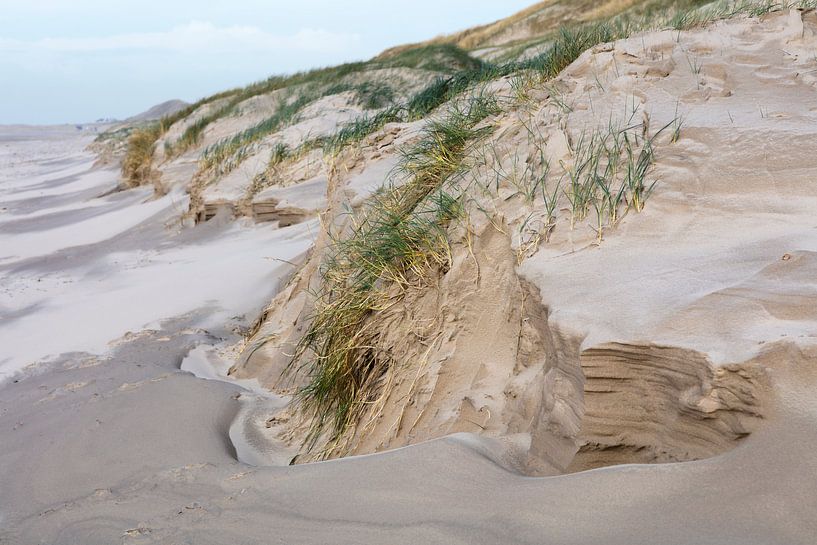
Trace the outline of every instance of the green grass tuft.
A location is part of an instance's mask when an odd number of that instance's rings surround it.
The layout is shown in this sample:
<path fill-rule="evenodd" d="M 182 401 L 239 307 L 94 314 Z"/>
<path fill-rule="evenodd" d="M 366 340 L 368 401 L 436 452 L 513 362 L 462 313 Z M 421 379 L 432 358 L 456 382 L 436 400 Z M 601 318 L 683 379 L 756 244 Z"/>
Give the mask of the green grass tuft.
<path fill-rule="evenodd" d="M 353 234 L 336 238 L 322 268 L 323 283 L 311 324 L 297 347 L 288 372 L 302 371 L 309 376 L 308 384 L 297 394 L 304 411 L 314 417 L 306 445 L 311 449 L 325 433 L 330 437 L 330 450 L 343 448 L 338 442 L 376 394 L 378 381 L 393 363 L 387 354 L 377 348 L 377 338 L 370 326 L 372 317 L 389 306 L 392 297 L 386 291 L 396 285 L 403 289 L 422 283 L 431 276 L 447 269 L 450 263 L 450 253 L 445 226 L 461 212 L 460 200 L 443 189 L 444 183 L 461 170 L 463 159 L 472 144 L 493 129 L 478 126 L 488 113 L 498 111 L 495 102 L 486 97 L 475 97 L 466 104 L 449 112 L 444 118 L 429 125 L 419 143 L 404 154 L 400 167 L 409 180 L 403 184 L 392 183 L 372 198 L 362 211 L 353 217 Z"/>
<path fill-rule="evenodd" d="M 370 135 L 384 127 L 387 123 L 399 122 L 403 121 L 403 109 L 395 106 L 377 113 L 375 116 L 365 116 L 357 119 L 345 125 L 333 134 L 320 140 L 325 152 L 329 154 L 335 154 L 347 146 L 355 144 L 360 142 Z"/>

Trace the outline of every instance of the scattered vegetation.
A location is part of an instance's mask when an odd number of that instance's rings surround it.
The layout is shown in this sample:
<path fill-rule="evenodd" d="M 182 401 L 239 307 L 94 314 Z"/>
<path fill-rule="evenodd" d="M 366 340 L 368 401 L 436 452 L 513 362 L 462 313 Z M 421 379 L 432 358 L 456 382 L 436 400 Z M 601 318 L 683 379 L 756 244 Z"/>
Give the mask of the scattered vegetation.
<path fill-rule="evenodd" d="M 496 101 L 483 94 L 458 107 L 463 94 L 500 77 L 513 75 L 511 86 L 517 103 L 526 101 L 531 86 L 552 79 L 586 50 L 598 44 L 622 38 L 651 27 L 689 28 L 741 12 L 756 15 L 771 8 L 765 6 L 749 8 L 725 2 L 698 9 L 705 2 L 692 0 L 670 3 L 689 10 L 661 10 L 670 4 L 665 0 L 641 3 L 639 9 L 608 21 L 559 30 L 546 52 L 527 60 L 500 64 L 480 63 L 436 80 L 401 106 L 394 106 L 380 114 L 355 121 L 322 141 L 325 150 L 333 153 L 347 144 L 360 141 L 389 122 L 424 118 L 446 103 L 452 109 L 439 121 L 430 121 L 422 140 L 403 156 L 402 167 L 406 182 L 391 182 L 352 217 L 352 231 L 336 234 L 321 271 L 323 280 L 310 326 L 297 347 L 287 372 L 305 374 L 309 381 L 297 396 L 307 415 L 312 417 L 307 446 L 312 449 L 320 439 L 328 440 L 324 456 L 338 453 L 365 409 L 383 396 L 380 380 L 394 362 L 378 344 L 377 316 L 412 286 L 423 286 L 451 264 L 447 225 L 463 213 L 462 196 L 445 183 L 462 170 L 464 158 L 490 129 L 479 122 L 499 111 Z M 493 171 L 498 181 L 509 182 L 524 202 L 533 207 L 541 199 L 545 229 L 553 228 L 560 196 L 568 201 L 572 226 L 593 213 L 598 240 L 630 210 L 641 212 L 656 183 L 647 179 L 655 159 L 654 142 L 666 131 L 670 142 L 678 140 L 682 122 L 680 116 L 652 133 L 648 117 L 635 124 L 635 107 L 623 123 L 585 131 L 571 142 L 571 162 L 560 163 L 561 177 L 547 159 L 541 137 L 530 146 L 533 155 L 523 164 L 512 164 L 510 175 L 499 167 Z M 529 127 L 530 141 L 538 139 Z"/>
<path fill-rule="evenodd" d="M 266 128 L 279 126 L 294 116 L 298 109 L 321 97 L 348 91 L 354 91 L 359 105 L 366 109 L 377 109 L 386 107 L 397 99 L 395 92 L 387 83 L 366 80 L 356 83 L 343 83 L 344 79 L 349 79 L 367 71 L 385 68 L 419 68 L 448 73 L 473 66 L 477 61 L 461 50 L 453 46 L 436 46 L 408 52 L 383 62 L 377 61 L 350 63 L 335 67 L 318 69 L 287 76 L 275 76 L 240 89 L 229 90 L 200 100 L 173 114 L 164 118 L 155 126 L 159 129 L 140 133 L 140 149 L 128 150 L 125 162 L 129 165 L 129 172 L 122 171 L 126 180 L 130 180 L 132 167 L 144 158 L 144 149 L 146 144 L 154 145 L 172 125 L 187 118 L 203 106 L 225 99 L 223 104 L 204 115 L 188 126 L 177 141 L 164 143 L 165 154 L 170 156 L 180 154 L 199 142 L 206 128 L 215 121 L 235 112 L 238 105 L 253 97 L 285 89 L 311 96 L 311 100 L 296 100 L 298 108 L 288 108 L 286 112 L 277 113 L 254 131 L 250 131 L 248 136 L 257 135 Z M 153 141 L 145 140 L 149 135 Z M 237 142 L 228 145 L 235 146 Z"/>
<path fill-rule="evenodd" d="M 365 81 L 353 87 L 356 97 L 357 104 L 367 110 L 374 110 L 386 107 L 394 103 L 396 99 L 396 95 L 394 89 L 386 83 L 381 81 Z"/>
<path fill-rule="evenodd" d="M 224 106 L 215 109 L 211 112 L 200 117 L 187 127 L 180 138 L 174 142 L 166 141 L 166 151 L 169 156 L 183 152 L 199 142 L 204 131 L 213 121 L 222 117 L 232 110 L 233 106 L 233 99 Z"/>
<path fill-rule="evenodd" d="M 342 82 L 343 78 L 349 75 L 370 70 L 386 68 L 418 68 L 446 73 L 482 65 L 479 61 L 454 46 L 432 46 L 416 51 L 408 51 L 384 62 L 374 61 L 344 65 L 338 69 L 323 69 L 288 78 L 289 99 L 282 99 L 274 115 L 252 128 L 219 142 L 205 151 L 202 167 L 206 169 L 218 167 L 218 174 L 229 172 L 247 156 L 251 145 L 295 120 L 299 112 L 305 107 L 324 97 L 353 91 L 358 105 L 369 110 L 388 109 L 342 127 L 337 134 L 325 139 L 329 150 L 336 150 L 338 144 L 357 142 L 389 122 L 404 119 L 400 107 L 393 105 L 397 97 L 393 88 L 383 81 L 370 80 L 354 83 Z M 180 140 L 185 145 L 197 141 L 204 127 L 231 111 L 236 104 L 246 99 L 247 92 L 239 94 L 226 106 L 188 128 Z M 309 146 L 316 146 L 314 140 Z"/>
<path fill-rule="evenodd" d="M 273 148 L 270 157 L 269 163 L 269 167 L 273 168 L 282 163 L 291 156 L 291 151 L 289 147 L 284 143 L 277 143 Z"/>
<path fill-rule="evenodd" d="M 247 154 L 250 145 L 268 135 L 277 131 L 286 124 L 307 104 L 314 100 L 314 95 L 303 93 L 293 97 L 285 97 L 281 98 L 274 114 L 260 123 L 250 128 L 240 132 L 231 137 L 221 141 L 205 150 L 201 163 L 203 168 L 215 168 L 219 174 L 225 174 L 231 170 L 244 159 Z"/>
<path fill-rule="evenodd" d="M 198 142 L 203 131 L 213 122 L 234 112 L 239 104 L 253 97 L 287 89 L 291 92 L 299 88 L 303 88 L 306 94 L 312 94 L 314 100 L 317 88 L 322 88 L 324 94 L 330 94 L 342 92 L 350 89 L 349 85 L 339 89 L 339 83 L 344 78 L 361 72 L 367 69 L 367 63 L 358 62 L 327 68 L 317 69 L 299 73 L 289 76 L 274 76 L 236 91 L 230 96 L 230 100 L 222 107 L 201 119 L 186 129 L 184 134 L 174 146 L 177 151 L 183 151 L 190 145 Z M 308 102 L 305 98 L 301 107 Z"/>
<path fill-rule="evenodd" d="M 429 45 L 407 48 L 397 53 L 384 58 L 380 57 L 375 59 L 381 66 L 393 68 L 399 67 L 428 70 L 430 71 L 450 74 L 466 70 L 479 69 L 484 62 L 472 56 L 468 52 L 453 44 L 432 44 Z"/>
<path fill-rule="evenodd" d="M 563 166 L 566 178 L 565 194 L 571 206 L 571 226 L 585 219 L 591 210 L 595 211 L 596 231 L 600 243 L 605 226 L 615 225 L 628 210 L 642 211 L 646 201 L 655 186 L 655 180 L 649 185 L 646 180 L 647 173 L 654 160 L 654 142 L 657 137 L 677 121 L 673 121 L 652 134 L 648 134 L 650 128 L 643 123 L 621 127 L 610 124 L 606 129 L 582 133 L 572 148 L 573 157 L 572 164 Z"/>
<path fill-rule="evenodd" d="M 590 44 L 594 45 L 612 39 L 612 31 L 600 25 L 593 25 L 575 30 L 563 30 L 559 39 L 546 53 L 523 63 L 510 63 L 500 66 L 482 62 L 471 63 L 470 68 L 461 71 L 450 77 L 437 79 L 410 99 L 405 106 L 394 106 L 372 117 L 364 117 L 343 127 L 333 135 L 324 139 L 327 150 L 335 152 L 344 146 L 362 141 L 365 137 L 382 128 L 386 123 L 422 119 L 438 108 L 481 83 L 485 83 L 513 73 L 529 70 L 537 70 L 539 79 L 551 79 L 579 56 Z M 239 136 L 238 140 L 250 141 L 246 136 Z M 402 54 L 409 55 L 411 50 Z"/>
<path fill-rule="evenodd" d="M 386 124 L 390 123 L 404 121 L 403 108 L 397 107 L 392 107 L 378 113 L 373 116 L 365 116 L 357 119 L 345 125 L 333 134 L 327 137 L 319 139 L 326 153 L 332 154 L 336 153 L 348 145 L 359 143 L 371 134 L 383 128 Z"/>
<path fill-rule="evenodd" d="M 400 167 L 408 181 L 401 183 L 393 182 L 375 196 L 353 220 L 354 231 L 348 236 L 338 235 L 322 269 L 323 284 L 309 328 L 297 346 L 289 371 L 307 373 L 310 382 L 298 393 L 302 405 L 314 418 L 308 440 L 311 447 L 326 432 L 334 449 L 345 430 L 354 423 L 375 394 L 377 381 L 392 363 L 387 353 L 378 349 L 376 335 L 369 323 L 373 314 L 388 307 L 394 299 L 388 291 L 396 285 L 402 289 L 419 284 L 450 265 L 450 254 L 445 226 L 460 214 L 459 200 L 444 189 L 445 182 L 462 169 L 463 159 L 474 142 L 492 130 L 490 126 L 480 126 L 481 120 L 499 111 L 495 100 L 478 95 L 462 105 L 457 105 L 441 120 L 430 123 L 419 143 L 404 154 Z"/>
<path fill-rule="evenodd" d="M 494 191 L 498 193 L 501 183 L 508 183 L 515 191 L 510 198 L 521 196 L 526 204 L 533 204 L 539 195 L 548 203 L 547 182 L 550 171 L 550 163 L 544 151 L 544 138 L 529 137 L 528 144 L 532 151 L 530 155 L 523 161 L 519 154 L 511 150 L 498 148 L 494 146 L 482 150 L 482 163 L 486 168 L 487 175 L 483 185 L 486 190 L 490 190 L 490 186 L 494 185 Z M 506 167 L 508 156 L 511 164 Z"/>

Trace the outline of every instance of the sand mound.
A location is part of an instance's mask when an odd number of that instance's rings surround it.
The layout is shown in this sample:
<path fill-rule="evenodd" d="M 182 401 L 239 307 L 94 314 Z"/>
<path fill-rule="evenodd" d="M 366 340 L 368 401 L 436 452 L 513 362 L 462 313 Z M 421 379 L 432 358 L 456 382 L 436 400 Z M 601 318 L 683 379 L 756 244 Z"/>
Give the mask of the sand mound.
<path fill-rule="evenodd" d="M 513 441 L 515 467 L 532 474 L 552 474 L 613 464 L 697 460 L 727 451 L 761 426 L 768 412 L 769 373 L 755 360 L 767 343 L 815 330 L 809 283 L 804 281 L 815 242 L 810 221 L 815 207 L 809 180 L 814 168 L 805 147 L 813 138 L 813 114 L 802 97 L 815 95 L 814 81 L 807 76 L 815 61 L 806 52 L 814 43 L 812 14 L 792 10 L 755 19 L 730 20 L 697 31 L 653 33 L 589 50 L 549 87 L 530 92 L 545 105 L 523 104 L 492 121 L 498 128 L 487 145 L 522 163 L 535 146 L 548 151 L 551 166 L 569 160 L 582 135 L 635 118 L 648 131 L 667 125 L 682 126 L 677 142 L 665 132 L 656 149 L 657 163 L 651 174 L 659 183 L 643 214 L 629 213 L 619 224 L 601 231 L 589 219 L 572 227 L 567 195 L 561 195 L 554 224 L 531 232 L 532 217 L 543 217 L 542 205 L 523 200 L 508 179 L 495 192 L 468 195 L 491 215 L 471 213 L 466 232 L 453 233 L 452 264 L 436 285 L 410 292 L 371 320 L 378 332 L 378 347 L 398 362 L 382 380 L 383 393 L 335 455 L 377 452 L 463 431 Z M 320 243 L 307 267 L 272 306 L 258 334 L 233 371 L 234 376 L 256 376 L 273 389 L 312 313 L 309 292 L 319 286 Z M 329 212 L 347 209 L 338 202 L 349 176 L 336 175 Z M 490 174 L 478 160 L 473 175 Z M 776 77 L 757 77 L 762 67 Z M 364 172 L 380 160 L 365 161 Z M 277 391 L 291 394 L 292 383 Z M 550 183 L 560 174 L 553 166 Z"/>

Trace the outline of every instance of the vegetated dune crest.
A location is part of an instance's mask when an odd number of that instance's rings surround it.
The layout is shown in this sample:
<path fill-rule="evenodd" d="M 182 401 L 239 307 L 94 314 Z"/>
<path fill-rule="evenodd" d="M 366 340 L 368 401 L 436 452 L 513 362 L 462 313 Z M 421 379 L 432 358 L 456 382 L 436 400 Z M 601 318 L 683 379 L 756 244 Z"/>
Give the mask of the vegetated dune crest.
<path fill-rule="evenodd" d="M 546 0 L 537 3 L 511 16 L 492 23 L 471 28 L 450 35 L 440 36 L 426 42 L 398 46 L 384 51 L 380 57 L 386 58 L 414 47 L 433 44 L 453 44 L 481 55 L 490 57 L 522 51 L 540 46 L 547 41 L 547 35 L 561 26 L 573 25 L 611 17 L 639 4 L 638 0 L 569 1 L 559 0 Z"/>

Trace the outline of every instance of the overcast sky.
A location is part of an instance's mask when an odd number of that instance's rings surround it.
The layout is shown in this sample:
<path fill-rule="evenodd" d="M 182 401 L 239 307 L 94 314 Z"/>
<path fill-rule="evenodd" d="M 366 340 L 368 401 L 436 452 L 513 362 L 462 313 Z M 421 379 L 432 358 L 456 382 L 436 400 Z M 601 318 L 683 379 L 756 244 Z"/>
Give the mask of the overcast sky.
<path fill-rule="evenodd" d="M 531 4 L 535 0 L 412 0 L 384 2 L 380 0 L 104 0 L 0 0 L 0 124 L 84 122 L 104 117 L 125 118 L 173 97 L 191 101 L 215 92 L 262 79 L 270 75 L 370 58 L 387 47 L 424 39 L 499 19 Z"/>

